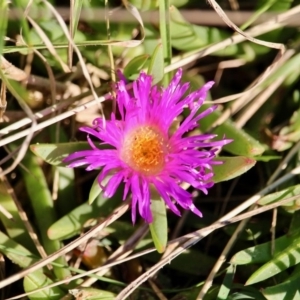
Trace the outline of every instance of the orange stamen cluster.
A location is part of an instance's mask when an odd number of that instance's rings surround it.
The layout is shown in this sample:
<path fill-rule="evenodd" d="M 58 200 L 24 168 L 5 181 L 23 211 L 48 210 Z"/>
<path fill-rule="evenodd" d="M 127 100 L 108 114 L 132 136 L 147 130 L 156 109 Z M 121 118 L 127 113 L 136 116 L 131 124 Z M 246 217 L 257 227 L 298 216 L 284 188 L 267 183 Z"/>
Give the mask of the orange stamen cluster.
<path fill-rule="evenodd" d="M 165 140 L 158 130 L 150 126 L 142 126 L 136 129 L 135 129 L 128 134 L 122 148 L 121 155 L 123 160 L 133 169 L 146 175 L 155 175 L 159 173 L 162 169 L 164 167 L 166 151 L 166 145 Z"/>

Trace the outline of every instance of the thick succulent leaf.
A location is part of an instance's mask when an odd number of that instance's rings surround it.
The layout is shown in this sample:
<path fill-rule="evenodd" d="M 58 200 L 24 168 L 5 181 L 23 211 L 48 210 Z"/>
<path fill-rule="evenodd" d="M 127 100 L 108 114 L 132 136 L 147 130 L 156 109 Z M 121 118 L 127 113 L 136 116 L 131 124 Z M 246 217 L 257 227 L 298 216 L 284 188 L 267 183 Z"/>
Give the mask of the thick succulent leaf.
<path fill-rule="evenodd" d="M 229 120 L 226 121 L 211 132 L 218 134 L 219 137 L 226 136 L 225 137 L 233 140 L 233 142 L 228 144 L 223 147 L 223 149 L 229 152 L 237 155 L 254 156 L 261 155 L 265 151 L 265 147 L 262 145 L 255 139 L 248 134 L 242 129 L 238 129 L 234 123 Z"/>
<path fill-rule="evenodd" d="M 149 55 L 147 54 L 143 54 L 133 58 L 126 66 L 124 69 L 124 76 L 129 80 L 136 80 L 139 75 L 141 70 L 142 70 L 149 58 Z"/>
<path fill-rule="evenodd" d="M 268 204 L 277 202 L 293 196 L 300 195 L 300 184 L 294 186 L 292 186 L 280 191 L 273 193 L 267 195 L 260 199 L 258 202 L 259 205 L 266 205 Z M 293 212 L 299 209 L 300 205 L 300 199 L 296 199 L 296 200 L 286 203 L 282 206 L 285 210 L 289 212 Z"/>
<path fill-rule="evenodd" d="M 98 179 L 99 176 L 97 176 L 94 181 L 90 190 L 89 194 L 88 203 L 91 205 L 94 201 L 103 191 L 103 190 L 100 185 Z M 109 181 L 111 177 L 112 176 L 108 175 L 102 180 L 101 185 L 105 187 L 106 185 Z"/>
<path fill-rule="evenodd" d="M 255 156 L 255 160 L 257 161 L 268 162 L 272 160 L 277 160 L 281 159 L 281 156 L 271 156 L 265 155 L 267 156 Z"/>
<path fill-rule="evenodd" d="M 89 194 L 88 203 L 91 205 L 94 201 L 100 194 L 102 191 L 102 189 L 99 184 L 98 180 L 98 176 L 97 176 L 94 181 L 90 190 Z"/>
<path fill-rule="evenodd" d="M 217 183 L 217 182 L 226 181 L 232 179 L 241 175 L 246 172 L 250 169 L 256 164 L 256 160 L 253 158 L 246 157 L 242 156 L 237 156 L 235 157 L 218 157 L 217 159 L 218 161 L 222 161 L 224 163 L 221 165 L 217 165 L 213 166 L 214 174 L 213 181 Z"/>
<path fill-rule="evenodd" d="M 209 38 L 209 31 L 208 27 L 198 26 L 196 31 L 193 25 L 186 21 L 181 14 L 179 10 L 172 6 L 170 9 L 170 18 L 171 38 L 171 42 L 173 47 L 180 50 L 186 51 L 200 48 L 208 44 Z"/>
<path fill-rule="evenodd" d="M 38 270 L 36 271 L 31 273 L 25 277 L 23 283 L 25 292 L 29 292 L 36 289 L 42 288 L 49 285 L 53 283 L 50 279 L 43 274 L 42 271 Z M 28 296 L 30 300 L 58 300 L 62 298 L 62 297 L 66 295 L 66 293 L 61 290 L 58 286 L 52 288 L 43 290 L 35 293 Z"/>
<path fill-rule="evenodd" d="M 37 258 L 28 250 L 23 246 L 19 244 L 12 239 L 5 235 L 4 233 L 0 232 L 0 252 L 4 254 L 7 257 L 13 262 L 18 265 L 22 268 L 25 268 L 37 261 Z"/>
<path fill-rule="evenodd" d="M 298 232 L 300 228 L 300 210 L 296 210 L 292 215 L 292 218 L 288 232 L 288 235 L 291 236 L 297 236 Z"/>
<path fill-rule="evenodd" d="M 246 284 L 248 285 L 256 283 L 272 277 L 277 274 L 287 269 L 288 268 L 297 264 L 300 262 L 300 239 L 299 237 L 293 241 L 289 246 L 277 254 L 269 261 L 253 273 L 247 281 Z"/>
<path fill-rule="evenodd" d="M 276 255 L 281 253 L 296 239 L 300 239 L 300 230 L 299 230 L 293 234 L 285 235 L 274 240 L 274 253 L 272 256 L 272 245 L 271 241 L 242 250 L 235 254 L 230 261 L 233 264 L 239 265 L 252 264 L 261 263 L 265 263 L 271 260 Z"/>
<path fill-rule="evenodd" d="M 162 199 L 158 198 L 159 199 L 151 199 L 151 209 L 153 217 L 153 222 L 149 225 L 152 238 L 155 246 L 158 252 L 160 253 L 164 252 L 167 243 L 168 235 L 167 219 L 166 212 L 166 207 L 164 202 Z"/>
<path fill-rule="evenodd" d="M 227 269 L 226 274 L 224 278 L 223 282 L 220 288 L 217 298 L 217 300 L 224 300 L 228 299 L 228 295 L 229 295 L 234 277 L 236 269 L 236 266 L 232 264 L 231 263 Z"/>
<path fill-rule="evenodd" d="M 151 57 L 148 68 L 148 74 L 153 76 L 153 84 L 156 84 L 162 80 L 164 76 L 164 62 L 163 49 L 162 44 L 158 44 L 155 48 Z"/>
<path fill-rule="evenodd" d="M 122 200 L 122 194 L 120 188 L 115 195 L 109 199 L 101 193 L 91 205 L 87 202 L 82 204 L 67 214 L 50 226 L 48 230 L 48 237 L 53 240 L 60 240 L 72 237 L 79 233 L 83 229 L 85 225 L 90 225 L 91 221 L 95 221 L 95 219 L 106 216 L 113 211 L 113 210 Z"/>
<path fill-rule="evenodd" d="M 297 273 L 284 282 L 277 285 L 265 288 L 262 292 L 265 297 L 269 300 L 296 300 L 300 299 L 300 273 Z"/>
<path fill-rule="evenodd" d="M 214 133 L 218 134 L 219 138 L 221 138 L 224 136 L 229 139 L 233 139 L 234 141 L 224 146 L 223 149 L 233 154 L 238 155 L 249 157 L 258 156 L 262 154 L 265 150 L 265 147 L 250 135 L 242 129 L 237 128 L 235 124 L 231 120 L 226 120 L 226 121 L 211 131 Z M 219 111 L 215 111 L 210 114 L 204 118 L 199 121 L 200 128 L 202 132 L 207 132 L 215 121 L 220 117 L 221 113 Z M 203 105 L 199 111 L 200 112 L 211 106 L 209 105 Z"/>
<path fill-rule="evenodd" d="M 30 148 L 33 152 L 35 154 L 40 157 L 48 163 L 52 165 L 61 166 L 65 166 L 67 165 L 61 161 L 70 154 L 77 151 L 85 150 L 89 150 L 91 149 L 90 145 L 86 142 L 71 142 L 73 143 L 69 143 L 47 144 L 34 144 L 30 146 Z"/>
<path fill-rule="evenodd" d="M 242 285 L 238 284 L 234 284 L 233 288 L 240 290 L 237 292 L 233 293 L 228 296 L 227 300 L 266 300 L 264 296 L 260 293 L 260 291 L 254 288 L 250 287 L 246 287 Z"/>
<path fill-rule="evenodd" d="M 50 240 L 47 235 L 47 231 L 50 225 L 51 225 L 56 221 L 56 217 L 53 200 L 48 186 L 46 178 L 42 169 L 38 162 L 38 158 L 30 152 L 27 152 L 22 162 L 22 163 L 25 168 L 21 170 L 26 189 L 32 206 L 39 231 L 41 235 L 41 239 L 44 248 L 47 253 L 50 254 L 61 249 L 61 242 Z M 63 279 L 71 275 L 67 268 L 59 268 L 53 267 L 54 271 L 57 277 Z M 56 262 L 67 266 L 67 264 L 64 256 L 57 258 Z"/>
<path fill-rule="evenodd" d="M 26 268 L 33 264 L 39 259 L 24 247 L 8 237 L 4 233 L 0 232 L 0 252 L 4 254 L 10 260 L 22 268 Z M 49 278 L 44 275 L 42 271 L 38 271 L 34 272 L 27 275 L 24 280 L 24 287 L 26 292 L 44 286 L 48 285 L 53 283 Z M 55 288 L 48 289 L 42 292 L 40 292 L 29 297 L 31 299 L 52 299 L 50 300 L 60 299 L 65 293 L 58 287 L 53 287 Z"/>
<path fill-rule="evenodd" d="M 58 177 L 58 186 L 56 203 L 57 211 L 62 215 L 70 211 L 76 206 L 76 202 L 74 201 L 66 201 L 66 199 L 74 199 L 76 194 L 76 190 L 75 185 L 76 184 L 75 177 L 75 170 L 72 168 L 53 166 L 53 170 L 54 174 Z"/>

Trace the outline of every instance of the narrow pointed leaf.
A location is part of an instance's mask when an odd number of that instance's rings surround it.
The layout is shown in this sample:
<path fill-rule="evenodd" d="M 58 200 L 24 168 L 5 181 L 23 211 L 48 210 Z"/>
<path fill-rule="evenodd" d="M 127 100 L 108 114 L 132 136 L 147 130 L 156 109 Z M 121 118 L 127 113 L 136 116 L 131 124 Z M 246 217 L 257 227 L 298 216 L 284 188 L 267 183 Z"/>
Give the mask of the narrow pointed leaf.
<path fill-rule="evenodd" d="M 184 51 L 196 49 L 202 47 L 208 43 L 208 37 L 209 29 L 206 27 L 202 27 L 198 26 L 196 31 L 194 26 L 185 20 L 178 9 L 171 5 L 170 12 L 170 18 L 171 36 L 171 40 L 172 46 L 180 50 L 184 50 Z"/>
<path fill-rule="evenodd" d="M 99 184 L 98 180 L 98 176 L 97 176 L 94 181 L 90 190 L 89 195 L 88 203 L 91 205 L 94 201 L 100 194 L 103 191 Z M 107 175 L 103 180 L 101 184 L 103 184 L 103 186 L 107 186 L 106 185 L 112 176 Z"/>
<path fill-rule="evenodd" d="M 284 282 L 277 285 L 265 288 L 262 292 L 265 297 L 269 300 L 296 300 L 300 299 L 300 284 L 299 286 L 300 278 L 300 273 L 299 273 L 292 276 L 287 280 Z"/>
<path fill-rule="evenodd" d="M 148 74 L 151 75 L 152 75 L 153 79 L 152 83 L 155 84 L 159 82 L 163 79 L 164 75 L 164 62 L 163 49 L 162 44 L 158 44 L 153 52 L 153 53 L 150 60 L 148 68 Z"/>
<path fill-rule="evenodd" d="M 273 259 L 272 259 L 261 267 L 250 276 L 246 283 L 248 285 L 256 283 L 272 277 L 277 274 L 287 269 L 288 268 L 297 264 L 300 262 L 300 237 L 292 242 L 288 247 L 279 253 L 275 255 Z"/>
<path fill-rule="evenodd" d="M 84 227 L 84 226 L 89 224 L 99 218 L 104 217 L 111 213 L 116 206 L 121 202 L 122 196 L 121 189 L 119 189 L 115 195 L 109 199 L 101 193 L 99 195 L 91 205 L 87 202 L 82 204 L 73 210 L 51 225 L 48 231 L 48 237 L 52 240 L 60 240 L 72 237 L 79 233 Z"/>
<path fill-rule="evenodd" d="M 237 265 L 252 264 L 261 263 L 265 263 L 271 260 L 277 254 L 282 253 L 295 239 L 300 238 L 300 230 L 299 230 L 293 234 L 285 235 L 274 240 L 274 253 L 272 256 L 272 245 L 271 241 L 242 250 L 235 254 L 232 258 L 230 262 Z"/>
<path fill-rule="evenodd" d="M 39 260 L 33 254 L 24 247 L 8 237 L 4 233 L 0 232 L 0 252 L 2 253 L 14 263 L 18 265 L 22 268 L 26 268 Z M 49 285 L 53 283 L 49 278 L 44 275 L 40 270 L 29 274 L 25 277 L 24 282 L 25 292 L 37 288 L 37 286 L 32 286 L 30 283 L 36 282 L 40 282 L 40 285 L 38 287 Z M 52 287 L 54 288 L 47 289 L 39 294 L 35 294 L 35 296 L 30 296 L 29 299 L 49 299 L 54 300 L 59 299 L 66 294 L 58 287 Z M 30 285 L 26 285 L 28 281 Z"/>
<path fill-rule="evenodd" d="M 165 249 L 167 242 L 167 224 L 166 207 L 164 201 L 160 199 L 152 199 L 151 204 L 151 209 L 153 217 L 153 222 L 149 225 L 151 234 L 154 244 L 156 248 L 159 253 L 163 253 Z"/>
<path fill-rule="evenodd" d="M 94 201 L 100 194 L 102 191 L 102 190 L 98 182 L 98 176 L 97 176 L 94 181 L 91 188 L 89 193 L 88 204 L 91 205 Z"/>
<path fill-rule="evenodd" d="M 34 255 L 27 249 L 23 246 L 17 243 L 12 239 L 5 235 L 4 233 L 0 232 L 0 252 L 4 254 L 7 257 L 13 262 L 18 265 L 22 268 L 24 268 L 28 267 L 35 262 L 36 262 L 36 259 Z"/>
<path fill-rule="evenodd" d="M 223 165 L 217 165 L 213 166 L 214 174 L 213 181 L 217 183 L 217 182 L 226 181 L 234 178 L 241 175 L 246 172 L 254 166 L 256 162 L 256 160 L 252 158 L 241 156 L 237 156 L 235 157 L 218 157 L 217 160 L 222 161 L 223 161 Z"/>
<path fill-rule="evenodd" d="M 251 157 L 261 155 L 265 151 L 265 147 L 250 135 L 242 129 L 237 128 L 235 124 L 231 120 L 226 120 L 226 121 L 211 131 L 217 135 L 218 133 L 219 138 L 226 136 L 226 138 L 233 139 L 233 142 L 228 144 L 223 147 L 223 149 L 233 154 L 243 156 Z M 202 119 L 201 119 L 199 123 L 201 131 L 207 132 L 215 121 L 220 117 L 221 113 L 219 111 L 215 111 Z M 203 105 L 199 111 L 199 112 L 203 111 L 211 105 Z"/>
<path fill-rule="evenodd" d="M 238 155 L 252 156 L 261 155 L 265 151 L 265 147 L 243 130 L 237 128 L 233 122 L 228 120 L 211 132 L 218 134 L 219 137 L 226 136 L 226 138 L 233 139 L 233 142 L 224 146 L 223 149 L 231 153 Z"/>
<path fill-rule="evenodd" d="M 56 216 L 54 208 L 54 204 L 47 183 L 45 176 L 36 156 L 34 156 L 31 152 L 27 152 L 22 162 L 25 169 L 21 169 L 21 171 L 28 195 L 32 205 L 36 221 L 39 231 L 41 235 L 41 240 L 43 244 L 45 251 L 49 254 L 59 250 L 61 247 L 61 243 L 57 241 L 53 241 L 48 238 L 47 233 L 48 228 L 56 221 Z M 59 268 L 54 268 L 55 275 L 62 279 L 72 275 L 67 269 Z M 59 263 L 67 265 L 66 261 L 64 256 L 57 259 L 58 264 Z"/>
<path fill-rule="evenodd" d="M 60 166 L 64 166 L 68 165 L 66 164 L 61 161 L 71 153 L 78 151 L 85 150 L 89 150 L 91 149 L 90 145 L 86 142 L 75 142 L 73 143 L 69 143 L 47 144 L 34 144 L 30 146 L 30 148 L 33 152 L 36 155 L 40 157 L 48 163 L 52 165 Z"/>
<path fill-rule="evenodd" d="M 73 168 L 68 168 L 56 166 L 53 166 L 53 170 L 54 174 L 58 174 L 58 187 L 56 203 L 59 214 L 63 214 L 68 212 L 72 210 L 76 206 L 76 202 L 74 201 L 70 201 L 70 199 L 74 199 L 76 194 L 75 183 L 75 172 Z"/>
<path fill-rule="evenodd" d="M 30 292 L 30 291 L 44 287 L 53 283 L 50 279 L 43 274 L 42 271 L 38 270 L 36 271 L 31 273 L 25 277 L 23 283 L 25 292 Z M 31 295 L 29 295 L 29 299 L 32 300 L 58 300 L 62 298 L 62 297 L 66 295 L 65 291 L 64 293 L 58 286 L 50 289 L 46 289 L 38 292 Z"/>
<path fill-rule="evenodd" d="M 295 185 L 274 193 L 272 193 L 262 198 L 258 201 L 258 204 L 262 205 L 266 205 L 268 204 L 277 202 L 293 196 L 300 195 L 300 185 Z M 296 200 L 286 203 L 280 207 L 284 208 L 284 209 L 289 212 L 293 212 L 298 210 L 300 205 L 300 200 L 296 198 Z"/>
<path fill-rule="evenodd" d="M 142 54 L 144 55 L 140 55 L 134 58 L 128 63 L 124 69 L 124 77 L 125 75 L 126 79 L 133 80 L 137 79 L 137 78 L 139 75 L 141 70 L 142 70 L 149 58 L 149 55 L 147 54 Z"/>
<path fill-rule="evenodd" d="M 217 298 L 217 300 L 224 300 L 228 299 L 228 296 L 230 292 L 234 277 L 236 269 L 236 266 L 232 264 L 230 264 L 230 265 L 227 269 L 227 271 L 222 284 L 219 291 Z"/>

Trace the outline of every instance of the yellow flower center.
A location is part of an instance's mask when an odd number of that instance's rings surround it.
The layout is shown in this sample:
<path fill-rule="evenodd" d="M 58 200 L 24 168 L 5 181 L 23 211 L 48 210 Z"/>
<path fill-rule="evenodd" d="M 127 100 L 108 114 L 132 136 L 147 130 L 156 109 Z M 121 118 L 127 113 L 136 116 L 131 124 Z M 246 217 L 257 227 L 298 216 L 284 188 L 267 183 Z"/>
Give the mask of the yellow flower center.
<path fill-rule="evenodd" d="M 131 131 L 126 138 L 124 142 L 121 154 L 122 159 L 133 169 L 146 175 L 155 175 L 159 173 L 163 168 L 165 163 L 165 159 L 167 146 L 164 137 L 154 128 L 150 126 L 142 126 Z"/>

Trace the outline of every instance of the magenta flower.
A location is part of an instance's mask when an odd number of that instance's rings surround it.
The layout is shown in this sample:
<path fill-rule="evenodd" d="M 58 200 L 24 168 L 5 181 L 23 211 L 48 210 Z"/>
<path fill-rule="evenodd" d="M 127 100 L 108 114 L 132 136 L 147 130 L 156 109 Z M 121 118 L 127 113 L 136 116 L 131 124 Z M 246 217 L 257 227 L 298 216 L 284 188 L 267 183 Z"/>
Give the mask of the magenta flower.
<path fill-rule="evenodd" d="M 87 138 L 92 150 L 79 151 L 69 155 L 64 161 L 69 163 L 69 167 L 87 166 L 86 170 L 102 169 L 97 179 L 107 197 L 111 197 L 116 191 L 121 182 L 125 183 L 123 201 L 130 191 L 132 195 L 132 221 L 135 222 L 137 206 L 141 216 L 150 224 L 153 220 L 150 208 L 151 196 L 151 189 L 155 188 L 170 209 L 176 214 L 180 216 L 180 212 L 176 204 L 191 211 L 201 217 L 201 213 L 193 203 L 192 195 L 181 187 L 181 183 L 185 182 L 206 194 L 208 188 L 213 186 L 213 175 L 212 165 L 223 163 L 215 160 L 216 152 L 232 140 L 226 139 L 211 141 L 217 136 L 213 134 L 202 134 L 187 136 L 185 134 L 198 126 L 198 121 L 216 109 L 216 105 L 198 114 L 199 109 L 206 97 L 207 91 L 212 87 L 213 82 L 206 83 L 201 89 L 184 96 L 189 87 L 189 83 L 181 84 L 182 71 L 180 68 L 167 88 L 152 87 L 152 77 L 142 72 L 137 80 L 133 82 L 133 92 L 127 92 L 124 79 L 118 82 L 116 88 L 116 99 L 120 117 L 118 120 L 113 112 L 110 120 L 103 121 L 100 117 L 94 120 L 94 128 L 86 127 L 79 128 L 88 134 Z M 174 129 L 174 121 L 183 111 L 185 107 L 190 109 L 189 115 Z M 111 149 L 99 149 L 91 139 L 90 134 L 100 140 L 99 144 L 111 145 Z M 110 174 L 111 177 L 105 187 L 101 186 L 103 179 Z"/>

